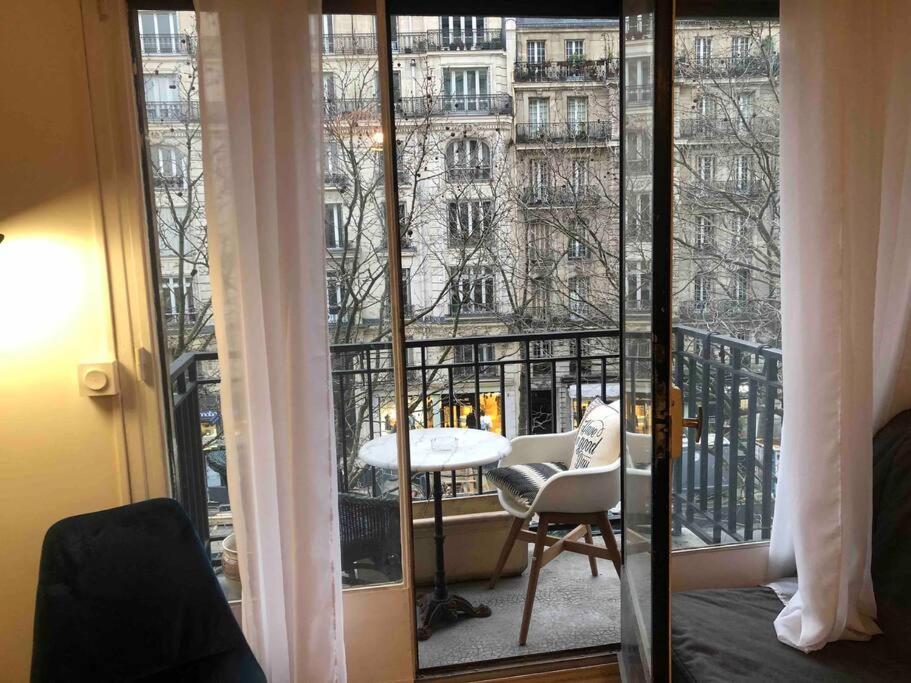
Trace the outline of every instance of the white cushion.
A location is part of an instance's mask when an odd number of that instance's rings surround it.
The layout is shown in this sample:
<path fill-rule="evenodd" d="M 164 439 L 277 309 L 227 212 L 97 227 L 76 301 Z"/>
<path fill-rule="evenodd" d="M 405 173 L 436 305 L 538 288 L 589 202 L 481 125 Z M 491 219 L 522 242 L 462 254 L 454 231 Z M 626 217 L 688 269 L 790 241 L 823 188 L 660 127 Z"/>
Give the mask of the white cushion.
<path fill-rule="evenodd" d="M 569 469 L 608 466 L 620 456 L 620 433 L 621 427 L 620 400 L 606 405 L 600 398 L 596 398 L 591 403 L 583 416 L 579 426 Z"/>

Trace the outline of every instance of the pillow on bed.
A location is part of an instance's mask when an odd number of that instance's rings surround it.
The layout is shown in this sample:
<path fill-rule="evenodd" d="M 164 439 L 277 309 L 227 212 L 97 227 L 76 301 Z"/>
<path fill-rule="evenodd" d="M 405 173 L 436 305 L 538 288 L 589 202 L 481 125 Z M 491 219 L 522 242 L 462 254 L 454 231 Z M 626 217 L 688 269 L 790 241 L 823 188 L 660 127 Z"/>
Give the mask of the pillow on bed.
<path fill-rule="evenodd" d="M 606 405 L 599 397 L 591 401 L 579 425 L 570 465 L 570 469 L 584 469 L 590 467 L 599 467 L 611 464 L 619 457 L 621 420 L 619 400 Z"/>
<path fill-rule="evenodd" d="M 488 470 L 486 476 L 489 482 L 497 488 L 509 494 L 518 502 L 530 506 L 541 488 L 554 475 L 568 469 L 564 463 L 534 463 L 509 466 Z"/>

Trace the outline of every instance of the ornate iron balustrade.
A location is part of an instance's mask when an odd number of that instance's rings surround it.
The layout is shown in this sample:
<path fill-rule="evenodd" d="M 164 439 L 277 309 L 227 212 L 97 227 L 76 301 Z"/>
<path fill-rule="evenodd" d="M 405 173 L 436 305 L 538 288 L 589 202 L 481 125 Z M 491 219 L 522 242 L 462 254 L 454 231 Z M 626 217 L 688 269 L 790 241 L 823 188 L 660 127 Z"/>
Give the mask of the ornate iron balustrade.
<path fill-rule="evenodd" d="M 380 115 L 380 104 L 378 99 L 371 97 L 367 98 L 338 98 L 324 99 L 323 106 L 327 117 L 331 118 L 335 118 L 343 116 L 354 116 L 371 119 L 378 119 Z"/>
<path fill-rule="evenodd" d="M 195 37 L 188 34 L 174 33 L 176 34 L 151 33 L 149 34 L 140 34 L 140 48 L 143 55 L 158 55 L 162 56 L 195 54 Z"/>
<path fill-rule="evenodd" d="M 516 143 L 542 143 L 546 142 L 567 143 L 580 143 L 610 141 L 612 136 L 611 124 L 607 122 L 599 122 L 580 121 L 576 122 L 554 123 L 543 124 L 539 123 L 516 123 Z"/>
<path fill-rule="evenodd" d="M 322 36 L 322 53 L 327 55 L 331 54 L 350 55 L 366 55 L 375 57 L 378 53 L 378 46 L 376 33 L 355 33 L 353 34 L 331 34 Z"/>
<path fill-rule="evenodd" d="M 697 444 L 691 431 L 684 436 L 683 456 L 675 465 L 672 478 L 673 532 L 678 535 L 684 527 L 708 544 L 769 538 L 773 510 L 777 445 L 783 409 L 781 387 L 781 350 L 680 325 L 674 327 L 674 382 L 683 389 L 684 408 L 691 416 L 701 404 L 705 418 L 704 440 Z M 494 429 L 509 438 L 522 433 L 545 433 L 568 429 L 579 420 L 593 387 L 607 400 L 610 383 L 619 382 L 619 330 L 611 329 L 407 341 L 410 428 L 463 425 L 466 409 L 481 415 L 481 397 L 494 401 L 500 411 Z M 368 496 L 398 495 L 395 474 L 381 472 L 357 460 L 359 446 L 394 427 L 385 419 L 393 406 L 392 353 L 389 342 L 337 344 L 330 347 L 340 490 Z M 171 468 L 176 496 L 182 501 L 202 538 L 208 539 L 210 510 L 206 477 L 206 439 L 201 432 L 202 412 L 210 413 L 206 421 L 219 422 L 217 395 L 219 383 L 215 352 L 190 352 L 171 363 L 174 457 Z M 482 469 L 447 472 L 447 496 L 485 493 Z M 413 476 L 411 497 L 430 497 L 429 481 L 422 475 Z M 512 417 L 507 417 L 507 388 L 518 390 Z M 625 378 L 636 392 L 635 367 Z M 532 397 L 546 395 L 545 402 Z"/>
<path fill-rule="evenodd" d="M 423 32 L 397 32 L 392 41 L 392 51 L 404 54 L 433 52 L 438 51 L 470 51 L 501 50 L 505 49 L 502 29 L 480 29 L 461 31 L 446 31 L 434 30 Z"/>
<path fill-rule="evenodd" d="M 195 101 L 185 100 L 181 101 L 146 101 L 146 112 L 147 120 L 150 124 L 165 123 L 191 123 L 199 121 L 199 103 Z"/>
<path fill-rule="evenodd" d="M 751 136 L 764 136 L 779 137 L 779 118 L 770 116 L 759 116 L 749 117 L 745 121 L 703 116 L 683 117 L 678 122 L 677 137 L 681 139 L 698 140 L 721 144 L 730 143 L 736 143 Z"/>
<path fill-rule="evenodd" d="M 507 94 L 445 95 L 406 97 L 398 99 L 395 104 L 396 115 L 405 118 L 432 116 L 472 116 L 495 115 L 511 115 L 513 110 L 512 105 L 512 97 Z"/>
<path fill-rule="evenodd" d="M 542 207 L 590 205 L 600 202 L 602 198 L 602 189 L 596 185 L 583 185 L 578 187 L 564 186 L 526 186 L 521 193 L 521 201 L 527 208 Z"/>
<path fill-rule="evenodd" d="M 604 81 L 610 78 L 619 78 L 619 59 L 602 59 L 595 60 L 544 61 L 540 62 L 514 62 L 514 80 L 518 83 L 597 81 Z"/>
<path fill-rule="evenodd" d="M 760 78 L 764 77 L 777 76 L 780 68 L 780 56 L 777 52 L 766 55 L 751 54 L 740 56 L 697 58 L 680 58 L 675 61 L 675 70 L 677 78 L 690 79 L 723 79 L 753 77 Z"/>

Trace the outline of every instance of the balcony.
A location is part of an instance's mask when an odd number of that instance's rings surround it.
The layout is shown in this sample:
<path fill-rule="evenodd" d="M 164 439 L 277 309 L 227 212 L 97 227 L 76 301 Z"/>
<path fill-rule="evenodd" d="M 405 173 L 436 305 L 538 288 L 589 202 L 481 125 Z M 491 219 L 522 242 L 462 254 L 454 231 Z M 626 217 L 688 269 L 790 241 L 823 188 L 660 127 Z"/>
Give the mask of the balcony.
<path fill-rule="evenodd" d="M 334 119 L 342 117 L 351 118 L 363 118 L 372 120 L 379 119 L 380 113 L 380 103 L 378 99 L 371 97 L 363 98 L 330 98 L 324 99 L 324 110 L 327 118 Z"/>
<path fill-rule="evenodd" d="M 683 117 L 678 121 L 677 138 L 697 142 L 701 141 L 718 144 L 737 143 L 746 137 L 753 136 L 767 136 L 777 138 L 779 134 L 779 117 L 753 116 L 743 121 L 701 116 Z"/>
<path fill-rule="evenodd" d="M 347 174 L 340 172 L 324 172 L 324 186 L 327 187 L 343 190 L 349 186 L 349 179 Z"/>
<path fill-rule="evenodd" d="M 468 51 L 503 50 L 505 46 L 501 29 L 480 29 L 475 31 L 446 31 L 434 30 L 422 32 L 400 32 L 392 35 L 392 49 L 393 53 L 416 54 L 440 51 Z M 322 39 L 322 54 L 327 55 L 361 55 L 376 56 L 378 52 L 376 33 L 326 34 Z"/>
<path fill-rule="evenodd" d="M 192 55 L 196 53 L 195 37 L 188 34 L 175 33 L 175 34 L 153 33 L 149 34 L 140 34 L 140 50 L 143 55 L 175 56 L 186 55 Z"/>
<path fill-rule="evenodd" d="M 583 185 L 578 187 L 566 186 L 526 186 L 521 193 L 521 202 L 528 208 L 534 208 L 588 206 L 599 203 L 602 198 L 602 189 L 596 185 Z"/>
<path fill-rule="evenodd" d="M 511 96 L 507 94 L 478 94 L 474 95 L 446 95 L 398 98 L 395 105 L 396 115 L 406 119 L 431 116 L 475 116 L 498 115 L 512 115 L 513 109 Z"/>
<path fill-rule="evenodd" d="M 777 52 L 767 55 L 747 55 L 732 57 L 682 58 L 675 60 L 675 74 L 677 78 L 699 80 L 705 79 L 716 80 L 769 77 L 778 75 L 780 66 L 780 56 Z"/>
<path fill-rule="evenodd" d="M 199 119 L 199 103 L 195 101 L 183 100 L 185 101 L 146 101 L 146 116 L 149 124 L 175 123 L 197 123 Z"/>
<path fill-rule="evenodd" d="M 634 106 L 642 106 L 651 104 L 653 99 L 653 86 L 649 84 L 645 85 L 628 85 L 624 90 L 625 101 L 627 105 Z"/>
<path fill-rule="evenodd" d="M 709 320 L 723 320 L 727 322 L 745 322 L 777 318 L 779 303 L 778 299 L 754 298 L 741 299 L 715 298 L 710 297 L 704 300 L 686 300 L 676 302 L 676 315 L 681 321 L 690 322 L 697 322 Z"/>
<path fill-rule="evenodd" d="M 613 59 L 595 60 L 546 61 L 540 62 L 515 62 L 514 67 L 514 80 L 518 83 L 549 83 L 572 82 L 603 82 L 610 78 L 619 78 L 619 59 Z"/>
<path fill-rule="evenodd" d="M 555 123 L 516 123 L 516 143 L 581 143 L 610 141 L 612 136 L 610 122 L 596 122 L 581 121 L 577 122 Z"/>
<path fill-rule="evenodd" d="M 393 52 L 408 54 L 442 51 L 478 51 L 501 50 L 506 49 L 501 29 L 481 29 L 474 31 L 446 31 L 434 30 L 423 32 L 398 32 L 392 40 L 392 48 Z"/>
<path fill-rule="evenodd" d="M 782 403 L 780 350 L 681 326 L 674 327 L 673 372 L 690 415 L 698 404 L 704 407 L 706 436 L 698 445 L 688 432 L 672 476 L 672 529 L 675 548 L 764 539 L 770 537 Z M 406 343 L 410 427 L 465 425 L 468 413 L 488 408 L 489 428 L 510 438 L 519 434 L 561 432 L 573 429 L 587 401 L 596 395 L 608 400 L 619 397 L 619 333 L 617 329 L 469 337 L 414 341 Z M 542 576 L 542 585 L 560 586 L 557 597 L 539 589 L 532 637 L 525 648 L 515 646 L 526 581 L 527 552 L 520 546 L 509 570 L 493 592 L 485 591 L 483 582 L 459 578 L 472 557 L 496 557 L 504 533 L 502 514 L 480 467 L 444 473 L 444 524 L 448 529 L 471 517 L 472 531 L 449 534 L 448 547 L 462 547 L 464 558 L 451 549 L 446 556 L 450 588 L 475 602 L 495 603 L 494 616 L 441 630 L 420 647 L 424 666 L 464 663 L 477 657 L 464 641 L 481 639 L 499 657 L 619 641 L 618 582 L 609 569 L 593 580 L 587 562 L 571 555 L 558 558 Z M 398 485 L 395 473 L 375 469 L 358 460 L 359 449 L 367 440 L 396 429 L 388 420 L 393 401 L 391 344 L 379 342 L 333 345 L 330 350 L 339 488 L 342 558 L 346 586 L 379 583 L 400 579 Z M 230 529 L 230 503 L 225 500 L 223 486 L 206 469 L 212 458 L 203 445 L 201 422 L 220 422 L 219 407 L 211 400 L 219 385 L 215 352 L 187 353 L 170 365 L 175 433 L 176 492 L 204 540 L 211 542 L 216 565 L 218 539 Z M 427 583 L 432 565 L 432 526 L 427 518 L 432 487 L 427 474 L 415 474 L 409 491 L 414 515 L 415 569 L 419 588 Z M 387 553 L 380 567 L 357 542 L 352 529 L 369 525 L 373 545 Z M 651 381 L 638 388 L 635 373 L 627 374 L 631 395 L 649 396 Z M 555 619 L 554 614 L 571 607 L 573 620 Z M 478 554 L 477 544 L 491 544 L 490 553 Z M 610 515 L 615 531 L 620 528 L 619 514 Z"/>

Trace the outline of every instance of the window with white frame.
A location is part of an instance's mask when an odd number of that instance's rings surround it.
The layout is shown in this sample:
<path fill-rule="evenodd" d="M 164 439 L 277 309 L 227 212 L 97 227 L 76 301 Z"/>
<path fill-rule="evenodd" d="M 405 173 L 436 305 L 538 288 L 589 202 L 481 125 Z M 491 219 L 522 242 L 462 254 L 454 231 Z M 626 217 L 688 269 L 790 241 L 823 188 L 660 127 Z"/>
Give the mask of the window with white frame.
<path fill-rule="evenodd" d="M 457 273 L 451 274 L 452 284 L 450 294 L 450 315 L 463 314 L 489 313 L 495 311 L 494 290 L 494 274 L 493 269 L 487 266 L 467 266 Z"/>
<path fill-rule="evenodd" d="M 332 14 L 322 14 L 322 27 L 323 53 L 329 53 L 334 52 L 334 41 L 333 18 Z"/>
<path fill-rule="evenodd" d="M 183 190 L 186 186 L 186 165 L 184 156 L 178 148 L 165 145 L 158 145 L 151 148 L 154 185 L 156 189 Z"/>
<path fill-rule="evenodd" d="M 696 65 L 707 66 L 710 62 L 712 54 L 712 38 L 707 36 L 697 36 L 695 39 L 695 44 L 694 48 Z"/>
<path fill-rule="evenodd" d="M 636 228 L 641 231 L 648 230 L 651 225 L 652 196 L 650 192 L 641 192 L 636 195 L 634 207 L 636 212 L 635 223 Z"/>
<path fill-rule="evenodd" d="M 340 274 L 336 271 L 327 271 L 327 292 L 328 320 L 330 324 L 340 323 L 344 321 L 344 309 L 346 305 L 346 295 L 347 293 L 344 281 Z"/>
<path fill-rule="evenodd" d="M 526 59 L 529 64 L 542 64 L 545 60 L 545 45 L 547 43 L 543 40 L 529 40 L 526 44 Z"/>
<path fill-rule="evenodd" d="M 157 103 L 174 103 L 180 101 L 179 77 L 177 73 L 171 73 L 167 74 L 144 74 L 144 93 L 147 107 L 153 106 Z"/>
<path fill-rule="evenodd" d="M 696 217 L 694 246 L 698 250 L 709 250 L 713 248 L 715 237 L 715 215 L 700 215 Z"/>
<path fill-rule="evenodd" d="M 578 224 L 573 228 L 573 234 L 569 237 L 568 244 L 568 258 L 572 260 L 581 260 L 590 258 L 591 254 L 590 248 L 586 240 L 582 238 L 582 234 L 585 229 L 584 225 Z"/>
<path fill-rule="evenodd" d="M 335 75 L 331 73 L 327 72 L 322 74 L 322 86 L 324 102 L 328 104 L 335 100 Z"/>
<path fill-rule="evenodd" d="M 168 276 L 162 279 L 161 287 L 162 291 L 161 303 L 166 322 L 173 323 L 178 321 L 182 317 L 185 322 L 190 322 L 196 319 L 196 309 L 193 282 L 192 278 L 184 278 L 181 286 L 181 278 Z"/>
<path fill-rule="evenodd" d="M 543 221 L 533 221 L 528 224 L 528 258 L 529 262 L 534 264 L 543 262 L 549 258 L 550 253 L 548 227 Z"/>
<path fill-rule="evenodd" d="M 753 91 L 744 91 L 737 94 L 737 106 L 740 116 L 740 124 L 749 124 L 754 116 L 754 107 L 755 95 Z"/>
<path fill-rule="evenodd" d="M 696 108 L 699 116 L 704 119 L 715 119 L 717 107 L 717 102 L 715 98 L 708 95 L 702 95 L 696 99 Z"/>
<path fill-rule="evenodd" d="M 444 68 L 443 73 L 444 99 L 444 108 L 448 111 L 476 111 L 489 107 L 489 92 L 488 69 L 484 68 Z"/>
<path fill-rule="evenodd" d="M 339 142 L 335 140 L 329 140 L 326 145 L 325 150 L 325 161 L 324 174 L 327 184 L 339 179 L 342 174 L 342 161 Z"/>
<path fill-rule="evenodd" d="M 468 344 L 457 345 L 453 347 L 453 362 L 461 364 L 487 363 L 496 361 L 495 344 L 486 343 L 477 345 L 477 358 L 475 358 L 475 346 Z M 455 369 L 455 374 L 461 376 L 473 376 L 475 367 L 461 367 Z M 495 366 L 478 367 L 478 374 L 482 376 L 493 374 L 496 370 Z"/>
<path fill-rule="evenodd" d="M 540 277 L 532 279 L 530 283 L 530 292 L 528 312 L 533 318 L 543 319 L 548 317 L 550 312 L 550 302 L 551 284 L 549 278 Z"/>
<path fill-rule="evenodd" d="M 747 192 L 751 189 L 752 183 L 752 155 L 736 155 L 734 158 L 734 177 L 735 189 L 739 192 Z"/>
<path fill-rule="evenodd" d="M 530 186 L 531 200 L 536 202 L 545 201 L 549 196 L 551 181 L 550 167 L 547 159 L 541 158 L 537 158 L 529 160 Z"/>
<path fill-rule="evenodd" d="M 572 188 L 577 195 L 584 194 L 588 186 L 589 174 L 589 161 L 586 157 L 582 159 L 571 159 L 571 176 L 570 180 Z"/>
<path fill-rule="evenodd" d="M 528 121 L 532 136 L 542 136 L 546 134 L 547 127 L 549 123 L 549 98 L 531 97 L 528 101 Z"/>
<path fill-rule="evenodd" d="M 712 276 L 708 273 L 700 272 L 695 275 L 693 280 L 694 292 L 694 299 L 697 310 L 702 310 L 711 297 L 713 286 Z"/>
<path fill-rule="evenodd" d="M 579 316 L 583 316 L 588 314 L 588 308 L 590 300 L 590 281 L 588 277 L 582 276 L 574 276 L 569 278 L 569 308 L 572 315 Z"/>
<path fill-rule="evenodd" d="M 491 200 L 465 200 L 448 203 L 448 221 L 449 247 L 459 247 L 469 244 L 477 244 L 489 234 L 491 226 L 493 206 Z"/>
<path fill-rule="evenodd" d="M 697 177 L 702 181 L 706 183 L 711 183 L 715 181 L 716 165 L 716 157 L 713 155 L 705 155 L 697 157 L 696 166 Z"/>
<path fill-rule="evenodd" d="M 457 49 L 476 48 L 484 39 L 484 16 L 442 16 L 440 20 L 441 26 L 441 38 L 443 49 Z"/>
<path fill-rule="evenodd" d="M 402 286 L 401 291 L 404 313 L 406 316 L 412 314 L 411 285 L 411 275 L 410 268 L 402 268 Z"/>
<path fill-rule="evenodd" d="M 154 11 L 138 11 L 138 18 L 141 49 L 144 54 L 157 54 L 162 55 L 175 54 L 185 51 L 185 38 L 179 34 L 178 12 Z"/>
<path fill-rule="evenodd" d="M 573 96 L 567 98 L 567 121 L 570 135 L 574 136 L 585 135 L 586 131 L 588 116 L 588 98 L 583 96 Z"/>
<path fill-rule="evenodd" d="M 584 41 L 581 39 L 570 39 L 565 41 L 565 56 L 566 60 L 572 62 L 584 59 Z"/>
<path fill-rule="evenodd" d="M 651 305 L 651 276 L 641 261 L 631 260 L 627 265 L 625 274 L 626 284 L 625 298 L 627 310 L 640 311 L 649 309 Z"/>
<path fill-rule="evenodd" d="M 735 60 L 742 60 L 749 56 L 749 46 L 750 40 L 749 36 L 733 36 L 731 39 L 731 57 Z"/>
<path fill-rule="evenodd" d="M 530 359 L 548 359 L 553 357 L 553 342 L 550 340 L 532 340 L 529 345 L 529 355 Z"/>
<path fill-rule="evenodd" d="M 750 242 L 750 225 L 746 216 L 738 213 L 731 216 L 731 228 L 732 236 L 736 243 L 742 246 L 747 246 Z"/>
<path fill-rule="evenodd" d="M 491 176 L 491 153 L 489 145 L 481 140 L 469 138 L 461 138 L 449 143 L 446 150 L 446 160 L 447 180 L 454 181 L 489 180 Z"/>
<path fill-rule="evenodd" d="M 328 249 L 337 249 L 344 248 L 347 242 L 346 229 L 343 216 L 343 205 L 340 203 L 327 203 L 325 206 L 325 231 L 326 245 Z"/>
<path fill-rule="evenodd" d="M 733 297 L 736 301 L 743 302 L 748 301 L 751 276 L 750 270 L 746 268 L 741 268 L 736 271 L 734 275 L 733 290 Z"/>

